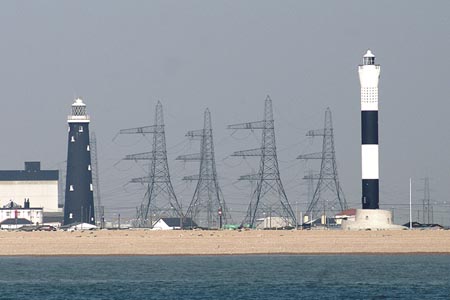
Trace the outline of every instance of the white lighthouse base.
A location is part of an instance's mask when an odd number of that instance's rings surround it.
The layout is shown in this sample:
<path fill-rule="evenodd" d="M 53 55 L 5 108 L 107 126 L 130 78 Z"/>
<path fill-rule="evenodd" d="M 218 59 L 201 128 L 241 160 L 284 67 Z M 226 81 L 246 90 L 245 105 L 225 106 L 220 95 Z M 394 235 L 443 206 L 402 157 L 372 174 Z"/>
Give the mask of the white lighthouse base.
<path fill-rule="evenodd" d="M 349 220 L 343 220 L 341 226 L 343 230 L 403 230 L 408 228 L 400 225 L 396 225 L 392 223 L 392 213 L 391 211 L 376 209 L 356 209 L 355 221 Z"/>

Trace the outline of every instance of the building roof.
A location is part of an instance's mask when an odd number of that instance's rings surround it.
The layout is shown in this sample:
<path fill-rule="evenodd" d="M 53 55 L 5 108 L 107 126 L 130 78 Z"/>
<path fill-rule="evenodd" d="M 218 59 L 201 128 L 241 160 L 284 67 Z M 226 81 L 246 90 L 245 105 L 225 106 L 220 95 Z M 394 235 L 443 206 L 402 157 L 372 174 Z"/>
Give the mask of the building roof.
<path fill-rule="evenodd" d="M 422 224 L 418 222 L 413 221 L 412 223 L 412 227 L 414 228 L 429 229 L 443 229 L 444 227 L 442 225 L 438 224 Z M 410 222 L 409 222 L 402 225 L 409 228 L 410 226 Z"/>
<path fill-rule="evenodd" d="M 59 170 L 40 170 L 40 162 L 25 162 L 25 170 L 0 170 L 0 181 L 57 181 L 59 178 Z"/>
<path fill-rule="evenodd" d="M 369 48 L 364 56 L 365 57 L 375 57 L 375 56 L 371 51 Z"/>
<path fill-rule="evenodd" d="M 19 210 L 17 211 L 28 210 L 41 210 L 42 212 L 43 208 L 41 207 L 32 207 L 28 208 L 18 207 L 14 208 L 4 207 L 2 208 L 0 208 L 0 211 L 12 211 Z"/>
<path fill-rule="evenodd" d="M 24 218 L 16 218 L 18 219 L 12 218 L 8 218 L 10 219 L 6 219 L 0 223 L 0 225 L 29 225 L 34 223 Z"/>
<path fill-rule="evenodd" d="M 174 217 L 165 217 L 160 219 L 166 223 L 167 226 L 172 227 L 180 227 L 180 218 Z M 190 218 L 186 218 L 183 218 L 182 226 L 183 228 L 198 227 L 198 225 Z"/>
<path fill-rule="evenodd" d="M 356 209 L 352 208 L 353 209 L 348 209 L 341 212 L 337 214 L 336 213 L 336 217 L 343 216 L 355 216 L 356 214 Z"/>

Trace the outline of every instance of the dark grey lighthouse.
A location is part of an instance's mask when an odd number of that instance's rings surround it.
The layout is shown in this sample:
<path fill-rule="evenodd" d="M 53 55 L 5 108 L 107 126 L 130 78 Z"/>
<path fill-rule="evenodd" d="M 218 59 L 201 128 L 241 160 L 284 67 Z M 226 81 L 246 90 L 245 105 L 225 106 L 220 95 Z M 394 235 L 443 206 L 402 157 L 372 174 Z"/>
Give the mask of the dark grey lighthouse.
<path fill-rule="evenodd" d="M 380 73 L 380 65 L 375 65 L 375 57 L 369 49 L 363 57 L 363 64 L 359 66 L 358 70 L 361 88 L 361 138 L 362 144 L 361 148 L 362 158 L 362 209 L 379 209 L 379 166 L 378 135 L 378 85 Z"/>
<path fill-rule="evenodd" d="M 72 105 L 72 111 L 68 118 L 68 145 L 67 166 L 65 195 L 64 212 L 64 225 L 79 222 L 95 224 L 92 176 L 91 159 L 89 139 L 89 125 L 90 121 L 89 117 L 86 113 L 86 106 L 80 98 L 77 98 Z"/>

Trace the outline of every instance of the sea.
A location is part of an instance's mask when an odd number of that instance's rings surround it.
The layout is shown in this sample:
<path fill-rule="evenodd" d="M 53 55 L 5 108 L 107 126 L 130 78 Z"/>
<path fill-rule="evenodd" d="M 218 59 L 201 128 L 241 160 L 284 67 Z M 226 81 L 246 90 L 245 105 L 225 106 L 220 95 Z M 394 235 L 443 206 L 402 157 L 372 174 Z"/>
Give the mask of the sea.
<path fill-rule="evenodd" d="M 192 299 L 450 299 L 450 256 L 446 255 L 292 255 L 285 256 L 275 255 L 259 255 L 257 256 L 134 256 L 0 257 L 0 299 Z"/>

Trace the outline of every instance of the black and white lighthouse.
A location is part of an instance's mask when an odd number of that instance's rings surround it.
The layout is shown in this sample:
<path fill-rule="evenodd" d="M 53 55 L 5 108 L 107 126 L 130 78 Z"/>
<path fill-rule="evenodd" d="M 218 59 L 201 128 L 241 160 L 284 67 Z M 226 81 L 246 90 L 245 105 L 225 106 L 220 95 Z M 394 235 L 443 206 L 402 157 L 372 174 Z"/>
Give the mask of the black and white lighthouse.
<path fill-rule="evenodd" d="M 380 74 L 380 65 L 375 65 L 375 57 L 369 49 L 364 56 L 362 65 L 359 65 L 358 70 L 361 88 L 361 139 L 362 173 L 362 209 L 356 209 L 354 220 L 343 220 L 341 226 L 345 230 L 402 230 L 406 227 L 393 224 L 393 216 L 391 211 L 379 209 L 379 159 L 378 136 L 378 85 Z"/>
<path fill-rule="evenodd" d="M 64 210 L 64 224 L 69 224 L 78 222 L 95 224 L 93 193 L 92 175 L 89 133 L 89 125 L 90 121 L 89 117 L 86 113 L 86 106 L 81 98 L 77 98 L 72 105 L 71 115 L 68 116 L 68 148 L 67 163 L 66 184 Z"/>
<path fill-rule="evenodd" d="M 380 73 L 380 65 L 375 65 L 375 57 L 369 49 L 363 57 L 363 64 L 359 66 L 358 70 L 361 88 L 361 135 L 362 145 L 361 149 L 362 157 L 362 209 L 379 209 L 379 166 L 378 135 L 378 85 Z"/>

